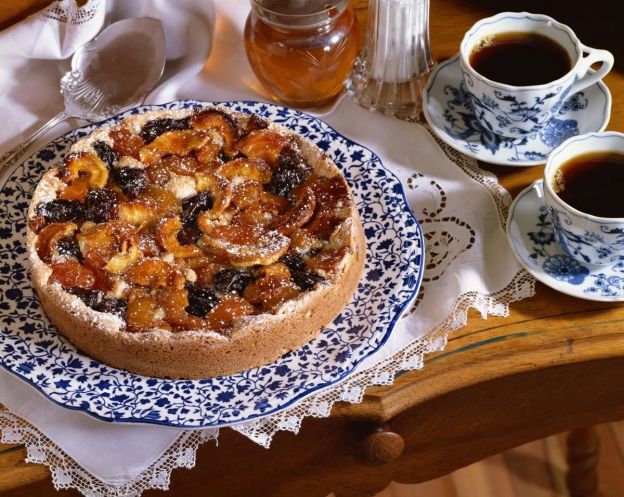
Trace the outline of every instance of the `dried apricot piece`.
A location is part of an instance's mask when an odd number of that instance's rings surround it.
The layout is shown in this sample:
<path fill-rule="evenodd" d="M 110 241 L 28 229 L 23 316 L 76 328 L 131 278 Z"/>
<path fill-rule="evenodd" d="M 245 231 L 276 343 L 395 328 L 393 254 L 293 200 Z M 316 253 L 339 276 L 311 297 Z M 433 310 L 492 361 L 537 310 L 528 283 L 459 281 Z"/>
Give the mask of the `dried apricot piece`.
<path fill-rule="evenodd" d="M 202 238 L 203 243 L 210 248 L 227 255 L 232 265 L 236 267 L 247 267 L 255 265 L 266 265 L 277 261 L 288 249 L 290 239 L 276 231 L 268 231 L 264 232 L 245 226 L 214 225 L 210 227 L 206 234 Z"/>
<path fill-rule="evenodd" d="M 158 215 L 163 216 L 167 214 L 179 212 L 181 206 L 181 202 L 173 193 L 163 188 L 160 188 L 156 186 L 148 186 L 146 190 L 142 193 L 141 199 L 148 205 L 155 208 Z"/>
<path fill-rule="evenodd" d="M 231 327 L 234 321 L 239 318 L 248 315 L 254 314 L 254 307 L 245 300 L 237 295 L 230 294 L 222 297 L 218 304 L 207 314 L 205 319 L 208 321 L 210 329 L 220 331 Z"/>
<path fill-rule="evenodd" d="M 68 222 L 66 223 L 53 223 L 46 226 L 39 232 L 36 243 L 36 251 L 39 257 L 42 261 L 47 263 L 51 261 L 54 257 L 57 244 L 61 239 L 68 237 L 72 237 L 78 227 L 75 223 Z"/>
<path fill-rule="evenodd" d="M 272 167 L 276 165 L 280 155 L 283 150 L 290 145 L 291 139 L 277 132 L 265 129 L 259 129 L 252 132 L 240 140 L 239 140 L 235 147 L 249 158 L 257 158 L 262 159 Z"/>
<path fill-rule="evenodd" d="M 287 236 L 296 231 L 308 222 L 312 217 L 314 213 L 316 205 L 316 198 L 311 188 L 305 188 L 299 192 L 297 201 L 293 208 L 275 219 L 272 228 Z"/>
<path fill-rule="evenodd" d="M 192 128 L 200 130 L 216 130 L 223 139 L 224 143 L 224 151 L 231 157 L 236 154 L 235 143 L 241 134 L 240 129 L 234 118 L 222 111 L 217 109 L 209 109 L 196 113 L 190 117 L 189 122 Z"/>
<path fill-rule="evenodd" d="M 258 182 L 262 184 L 268 183 L 271 179 L 271 169 L 264 160 L 256 158 L 238 158 L 227 162 L 219 167 L 215 172 L 230 181 L 238 180 L 241 181 L 249 180 Z"/>
<path fill-rule="evenodd" d="M 145 286 L 153 288 L 162 288 L 172 286 L 176 289 L 183 288 L 185 279 L 179 270 L 171 264 L 161 259 L 155 258 L 144 258 L 129 268 L 125 273 L 125 277 L 127 282 L 132 284 Z"/>
<path fill-rule="evenodd" d="M 65 288 L 71 288 L 76 287 L 85 289 L 89 289 L 93 288 L 95 281 L 95 277 L 92 271 L 78 262 L 73 260 L 63 260 L 58 262 L 54 262 L 50 264 L 52 272 L 48 280 L 48 284 L 58 282 Z"/>
<path fill-rule="evenodd" d="M 273 312 L 282 304 L 287 301 L 297 297 L 301 291 L 297 285 L 287 279 L 278 276 L 266 275 L 249 284 L 245 289 L 243 296 L 247 301 L 254 305 L 258 306 L 264 311 Z"/>
<path fill-rule="evenodd" d="M 107 184 L 109 172 L 108 168 L 104 162 L 95 154 L 88 152 L 82 152 L 68 156 L 63 163 L 60 169 L 61 179 L 69 184 L 79 178 L 86 177 L 91 187 L 98 188 L 102 188 Z"/>
<path fill-rule="evenodd" d="M 79 178 L 58 194 L 57 199 L 62 199 L 83 202 L 89 192 L 90 184 L 89 179 L 85 177 L 86 178 Z"/>
<path fill-rule="evenodd" d="M 204 132 L 193 130 L 175 130 L 168 131 L 160 135 L 149 144 L 141 148 L 139 153 L 141 162 L 148 165 L 152 164 L 163 156 L 168 155 L 174 155 L 183 156 L 188 155 L 194 150 L 200 148 L 211 139 L 209 135 Z"/>
<path fill-rule="evenodd" d="M 141 158 L 139 154 L 140 150 L 145 144 L 142 138 L 125 127 L 111 129 L 109 135 L 113 142 L 113 149 L 121 156 L 129 156 L 137 159 Z"/>
<path fill-rule="evenodd" d="M 156 208 L 149 205 L 143 201 L 137 200 L 133 200 L 135 201 L 123 202 L 118 205 L 118 214 L 119 220 L 134 226 L 150 225 L 155 223 L 159 216 Z"/>
<path fill-rule="evenodd" d="M 209 211 L 205 211 L 205 215 L 210 219 L 216 218 L 224 212 L 228 207 L 231 201 L 233 189 L 232 184 L 219 174 L 211 172 L 212 173 L 198 173 L 195 175 L 197 192 L 210 192 L 212 196 L 212 207 Z"/>
<path fill-rule="evenodd" d="M 136 263 L 142 256 L 142 254 L 135 240 L 129 240 L 122 244 L 121 250 L 110 258 L 105 267 L 106 270 L 114 274 L 122 274 L 130 266 Z"/>
<path fill-rule="evenodd" d="M 144 296 L 136 298 L 130 299 L 128 303 L 127 315 L 127 331 L 134 332 L 144 332 L 153 329 L 171 329 L 170 325 L 163 319 L 165 315 L 163 311 L 159 307 L 156 299 L 150 296 Z"/>
<path fill-rule="evenodd" d="M 175 215 L 170 217 L 166 217 L 159 221 L 156 228 L 156 236 L 159 243 L 166 251 L 171 253 L 178 258 L 184 258 L 201 256 L 203 253 L 201 249 L 195 245 L 181 245 L 177 237 L 178 234 L 183 227 L 181 220 Z"/>

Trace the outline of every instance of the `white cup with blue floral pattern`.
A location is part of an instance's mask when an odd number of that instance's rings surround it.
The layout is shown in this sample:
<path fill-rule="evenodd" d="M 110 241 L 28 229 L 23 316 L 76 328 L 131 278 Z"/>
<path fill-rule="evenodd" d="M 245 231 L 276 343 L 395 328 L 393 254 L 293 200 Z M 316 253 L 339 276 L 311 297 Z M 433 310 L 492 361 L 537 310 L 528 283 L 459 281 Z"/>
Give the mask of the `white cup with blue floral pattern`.
<path fill-rule="evenodd" d="M 567 140 L 551 153 L 546 164 L 542 186 L 544 202 L 550 214 L 555 235 L 564 252 L 573 258 L 585 264 L 606 265 L 623 260 L 624 256 L 624 218 L 612 218 L 600 217 L 582 212 L 563 201 L 556 193 L 558 180 L 562 177 L 558 172 L 561 166 L 572 159 L 584 154 L 606 152 L 624 155 L 624 134 L 616 132 L 595 132 L 576 136 Z"/>
<path fill-rule="evenodd" d="M 612 69 L 614 58 L 610 52 L 588 47 L 581 43 L 570 28 L 545 15 L 540 14 L 504 12 L 478 21 L 465 35 L 460 46 L 460 60 L 463 76 L 463 83 L 470 96 L 475 117 L 483 127 L 498 135 L 512 138 L 535 137 L 549 122 L 556 114 L 567 98 L 602 79 Z M 566 51 L 570 59 L 571 70 L 557 80 L 544 84 L 528 86 L 514 86 L 493 81 L 478 73 L 470 64 L 470 55 L 486 41 L 498 34 L 527 32 L 545 36 L 554 41 Z M 591 64 L 601 63 L 597 70 L 590 69 Z M 550 124 L 547 128 L 557 130 Z"/>

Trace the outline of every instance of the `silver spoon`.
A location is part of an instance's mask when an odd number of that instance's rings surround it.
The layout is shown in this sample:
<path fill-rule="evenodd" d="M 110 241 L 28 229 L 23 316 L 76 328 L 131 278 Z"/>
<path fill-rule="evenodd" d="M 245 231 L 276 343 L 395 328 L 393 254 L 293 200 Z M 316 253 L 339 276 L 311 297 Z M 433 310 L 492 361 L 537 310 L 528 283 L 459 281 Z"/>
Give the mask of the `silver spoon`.
<path fill-rule="evenodd" d="M 112 116 L 124 110 L 141 104 L 159 80 L 163 72 L 166 56 L 164 32 L 160 21 L 150 18 L 130 18 L 111 24 L 92 40 L 80 47 L 74 54 L 71 64 L 71 70 L 64 75 L 60 82 L 61 92 L 64 98 L 65 109 L 52 118 L 23 142 L 0 157 L 0 172 L 14 164 L 21 158 L 30 145 L 52 128 L 69 118 L 75 118 L 96 122 Z"/>

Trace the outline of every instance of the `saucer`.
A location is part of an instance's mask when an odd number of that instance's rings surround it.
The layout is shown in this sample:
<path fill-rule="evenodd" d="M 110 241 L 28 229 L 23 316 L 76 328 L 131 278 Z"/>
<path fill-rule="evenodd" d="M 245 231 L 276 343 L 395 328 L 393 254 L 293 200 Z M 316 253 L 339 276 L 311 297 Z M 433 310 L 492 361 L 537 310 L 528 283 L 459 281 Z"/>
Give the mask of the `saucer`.
<path fill-rule="evenodd" d="M 539 132 L 520 138 L 507 138 L 494 134 L 482 126 L 474 116 L 468 93 L 464 88 L 458 53 L 454 57 L 438 65 L 432 72 L 423 94 L 423 112 L 428 123 L 439 138 L 453 148 L 473 158 L 490 163 L 508 166 L 530 166 L 544 164 L 550 152 L 568 138 L 579 134 L 605 130 L 610 117 L 611 103 L 611 95 L 606 85 L 601 81 L 569 97 L 562 106 L 557 115 Z"/>
<path fill-rule="evenodd" d="M 618 262 L 605 266 L 598 266 L 581 263 L 564 253 L 556 239 L 549 214 L 541 196 L 541 186 L 542 180 L 538 180 L 519 194 L 511 206 L 507 224 L 507 232 L 508 240 L 517 259 L 536 279 L 556 290 L 574 297 L 590 300 L 611 302 L 624 300 L 624 257 Z"/>

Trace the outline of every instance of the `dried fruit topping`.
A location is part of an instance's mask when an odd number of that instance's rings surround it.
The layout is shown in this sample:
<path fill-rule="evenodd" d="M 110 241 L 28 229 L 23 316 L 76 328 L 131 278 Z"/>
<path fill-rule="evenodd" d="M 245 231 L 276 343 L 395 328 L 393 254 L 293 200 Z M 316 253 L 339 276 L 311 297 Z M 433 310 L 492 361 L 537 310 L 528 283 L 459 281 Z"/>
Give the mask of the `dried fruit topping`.
<path fill-rule="evenodd" d="M 45 262 L 50 262 L 55 255 L 61 255 L 59 245 L 60 241 L 64 239 L 73 239 L 73 234 L 77 229 L 77 225 L 68 221 L 67 223 L 52 223 L 43 228 L 39 233 L 36 244 L 36 250 L 40 259 Z M 79 248 L 77 253 L 80 253 Z"/>
<path fill-rule="evenodd" d="M 216 165 L 222 162 L 221 148 L 220 144 L 214 141 L 209 141 L 205 144 L 195 152 L 195 156 L 198 162 L 204 167 Z"/>
<path fill-rule="evenodd" d="M 238 158 L 225 163 L 215 171 L 230 181 L 234 181 L 235 179 L 256 181 L 262 184 L 268 183 L 271 179 L 272 170 L 263 159 Z"/>
<path fill-rule="evenodd" d="M 271 212 L 276 208 L 277 212 L 281 212 L 285 210 L 289 204 L 288 200 L 283 197 L 266 192 L 261 184 L 255 181 L 247 181 L 239 183 L 235 186 L 232 198 L 232 203 L 241 209 L 246 209 L 252 206 L 260 204 L 272 206 Z"/>
<path fill-rule="evenodd" d="M 185 259 L 186 267 L 191 269 L 195 272 L 196 278 L 195 283 L 200 286 L 211 286 L 214 275 L 220 270 L 225 268 L 229 265 L 226 258 L 213 254 L 205 254 L 201 256 L 194 258 Z"/>
<path fill-rule="evenodd" d="M 211 210 L 207 212 L 209 220 L 222 214 L 229 205 L 231 201 L 233 189 L 232 184 L 222 176 L 214 173 L 199 173 L 195 176 L 197 190 L 201 192 L 209 192 L 212 194 L 213 202 Z"/>
<path fill-rule="evenodd" d="M 129 299 L 127 313 L 127 330 L 131 332 L 144 332 L 153 329 L 170 329 L 170 325 L 164 320 L 165 315 L 163 311 L 159 312 L 158 304 L 156 300 L 148 295 Z"/>
<path fill-rule="evenodd" d="M 139 150 L 146 144 L 141 137 L 131 132 L 128 128 L 123 127 L 121 128 L 111 130 L 109 135 L 114 144 L 113 147 L 115 151 L 121 156 L 129 156 L 139 160 Z"/>
<path fill-rule="evenodd" d="M 28 226 L 31 231 L 35 233 L 39 233 L 44 226 L 46 225 L 46 221 L 44 217 L 41 215 L 37 214 L 31 218 L 28 222 Z"/>
<path fill-rule="evenodd" d="M 82 253 L 85 255 L 91 251 L 98 252 L 106 261 L 117 253 L 119 246 L 118 239 L 111 225 L 107 224 L 94 225 L 94 227 L 87 232 L 80 232 L 76 237 Z"/>
<path fill-rule="evenodd" d="M 252 304 L 260 307 L 262 311 L 274 312 L 282 303 L 295 298 L 301 293 L 299 287 L 290 281 L 276 276 L 267 275 L 256 280 L 247 286 L 244 292 L 243 297 Z"/>
<path fill-rule="evenodd" d="M 118 216 L 119 220 L 134 226 L 141 227 L 152 225 L 159 218 L 158 213 L 154 207 L 148 205 L 144 202 L 139 200 L 120 203 L 118 207 Z"/>
<path fill-rule="evenodd" d="M 177 233 L 176 237 L 178 241 L 181 245 L 191 245 L 196 243 L 201 236 L 201 232 L 198 228 L 191 226 L 183 226 L 181 230 Z"/>
<path fill-rule="evenodd" d="M 124 241 L 121 247 L 121 250 L 110 258 L 105 267 L 106 270 L 114 274 L 122 274 L 127 268 L 135 263 L 140 259 L 142 255 L 137 242 L 134 240 Z"/>
<path fill-rule="evenodd" d="M 316 197 L 310 188 L 305 188 L 296 195 L 299 197 L 296 204 L 287 212 L 275 219 L 273 226 L 274 229 L 285 235 L 289 235 L 300 228 L 312 218 L 316 205 Z"/>
<path fill-rule="evenodd" d="M 292 163 L 288 162 L 279 162 L 273 172 L 271 183 L 269 185 L 268 190 L 276 195 L 287 196 L 292 190 L 305 181 L 312 171 L 312 168 L 303 162 Z"/>
<path fill-rule="evenodd" d="M 67 292 L 76 296 L 82 300 L 86 305 L 96 311 L 112 314 L 125 321 L 128 307 L 128 302 L 123 299 L 113 298 L 105 296 L 104 292 L 97 290 L 87 290 L 80 288 L 68 288 Z"/>
<path fill-rule="evenodd" d="M 150 206 L 154 208 L 159 216 L 163 216 L 167 214 L 177 213 L 180 209 L 180 200 L 171 192 L 162 188 L 150 185 L 145 190 L 142 195 L 142 199 Z"/>
<path fill-rule="evenodd" d="M 93 287 L 95 289 L 107 291 L 111 289 L 114 283 L 111 275 L 105 268 L 107 260 L 101 253 L 96 250 L 90 250 L 83 253 L 83 259 L 82 264 L 91 270 L 94 276 L 95 280 Z"/>
<path fill-rule="evenodd" d="M 313 270 L 319 271 L 323 274 L 331 274 L 335 272 L 340 261 L 342 261 L 348 250 L 347 246 L 336 250 L 324 250 L 308 260 L 308 267 Z"/>
<path fill-rule="evenodd" d="M 156 236 L 159 243 L 164 250 L 179 258 L 184 258 L 201 256 L 203 253 L 201 249 L 195 245 L 182 245 L 178 240 L 177 236 L 183 226 L 179 218 L 177 217 L 166 217 L 159 221 L 156 230 Z"/>
<path fill-rule="evenodd" d="M 86 178 L 80 178 L 75 181 L 70 185 L 58 194 L 57 198 L 60 199 L 72 200 L 80 202 L 84 202 L 90 188 L 89 179 L 85 177 Z"/>
<path fill-rule="evenodd" d="M 292 278 L 295 283 L 303 290 L 309 290 L 313 288 L 316 284 L 324 280 L 324 278 L 316 273 L 309 271 L 296 271 L 292 273 Z"/>
<path fill-rule="evenodd" d="M 138 233 L 138 246 L 141 251 L 145 257 L 153 257 L 158 256 L 161 252 L 155 237 L 154 234 L 148 231 Z"/>
<path fill-rule="evenodd" d="M 299 272 L 305 270 L 306 264 L 304 260 L 300 255 L 290 252 L 289 252 L 280 259 L 279 261 L 287 267 L 291 273 Z"/>
<path fill-rule="evenodd" d="M 80 203 L 76 201 L 61 199 L 56 199 L 51 201 L 39 203 L 36 209 L 36 213 L 44 218 L 47 223 L 54 223 L 72 221 L 79 222 L 85 219 L 86 217 L 84 206 Z"/>
<path fill-rule="evenodd" d="M 65 288 L 76 287 L 88 289 L 92 289 L 95 282 L 95 277 L 92 271 L 75 260 L 63 260 L 56 262 L 52 262 L 50 265 L 52 272 L 48 280 L 49 284 L 57 282 L 61 284 Z"/>
<path fill-rule="evenodd" d="M 163 260 L 155 258 L 146 258 L 141 260 L 129 268 L 125 274 L 126 281 L 132 284 L 145 286 L 153 288 L 172 286 L 180 290 L 184 285 L 184 277 L 176 267 Z"/>
<path fill-rule="evenodd" d="M 121 155 L 110 146 L 110 145 L 103 141 L 98 141 L 93 144 L 93 147 L 99 158 L 107 165 L 109 169 L 112 169 L 119 160 Z"/>
<path fill-rule="evenodd" d="M 182 210 L 181 217 L 183 225 L 190 228 L 197 228 L 197 218 L 202 211 L 210 210 L 213 206 L 213 197 L 211 193 L 207 191 L 203 191 L 192 197 L 185 199 L 182 203 Z"/>
<path fill-rule="evenodd" d="M 109 172 L 107 165 L 95 154 L 87 152 L 81 152 L 81 153 L 69 155 L 63 163 L 60 169 L 60 177 L 65 183 L 70 184 L 79 178 L 86 177 L 91 187 L 98 188 L 103 188 L 106 184 L 108 180 Z"/>
<path fill-rule="evenodd" d="M 266 265 L 275 262 L 286 253 L 290 242 L 289 238 L 275 231 L 262 232 L 247 226 L 212 225 L 206 235 L 201 238 L 206 246 L 218 252 L 225 253 L 234 267 L 247 267 L 255 265 Z"/>
<path fill-rule="evenodd" d="M 192 151 L 200 148 L 210 140 L 210 136 L 204 132 L 193 130 L 175 130 L 166 132 L 159 136 L 147 145 L 141 148 L 140 153 L 140 161 L 148 165 L 155 163 L 161 157 L 168 155 L 173 155 L 184 156 L 189 155 Z"/>
<path fill-rule="evenodd" d="M 232 157 L 236 154 L 235 143 L 241 134 L 239 127 L 235 120 L 228 114 L 217 109 L 209 109 L 195 114 L 189 118 L 189 122 L 194 129 L 203 130 L 215 130 L 223 137 L 224 143 L 224 149 L 225 153 Z"/>
<path fill-rule="evenodd" d="M 141 137 L 147 145 L 164 133 L 173 130 L 186 130 L 190 128 L 188 118 L 178 119 L 162 118 L 160 119 L 152 120 L 144 125 L 140 133 Z"/>
<path fill-rule="evenodd" d="M 257 272 L 262 276 L 270 276 L 279 278 L 285 280 L 290 280 L 291 276 L 289 268 L 284 264 L 280 262 L 277 262 L 272 264 L 265 266 L 260 267 Z"/>
<path fill-rule="evenodd" d="M 210 329 L 221 331 L 231 326 L 236 319 L 254 313 L 254 308 L 246 301 L 242 298 L 231 294 L 223 297 L 218 304 L 214 306 L 212 310 L 207 314 L 205 319 L 208 321 Z"/>
<path fill-rule="evenodd" d="M 216 272 L 212 278 L 212 284 L 217 291 L 225 293 L 237 293 L 241 295 L 248 284 L 252 282 L 254 278 L 249 272 L 231 268 L 225 268 Z"/>
<path fill-rule="evenodd" d="M 118 197 L 117 193 L 109 189 L 102 188 L 89 191 L 85 199 L 84 204 L 86 211 L 87 219 L 96 223 L 102 223 L 108 221 L 116 216 L 116 210 L 118 202 Z"/>
<path fill-rule="evenodd" d="M 272 224 L 274 219 L 279 214 L 279 208 L 273 204 L 258 203 L 249 207 L 248 208 L 237 213 L 232 219 L 231 224 L 262 228 L 267 228 Z"/>
<path fill-rule="evenodd" d="M 143 193 L 149 184 L 147 173 L 144 169 L 125 167 L 123 168 L 116 169 L 114 174 L 116 182 L 126 195 L 131 198 L 135 198 Z"/>
<path fill-rule="evenodd" d="M 282 150 L 290 145 L 291 139 L 276 132 L 264 129 L 260 129 L 252 132 L 240 140 L 239 140 L 235 147 L 249 158 L 257 158 L 262 159 L 272 167 L 276 165 Z"/>
<path fill-rule="evenodd" d="M 260 117 L 256 114 L 252 114 L 248 119 L 246 125 L 244 133 L 247 134 L 251 133 L 253 131 L 261 129 L 266 129 L 269 125 L 269 121 Z"/>
<path fill-rule="evenodd" d="M 197 286 L 187 283 L 186 288 L 188 295 L 188 299 L 189 303 L 185 310 L 190 314 L 199 317 L 205 317 L 215 305 L 219 303 L 219 298 L 217 294 L 214 290 Z"/>
<path fill-rule="evenodd" d="M 75 238 L 73 237 L 66 237 L 60 239 L 56 244 L 56 250 L 59 257 L 63 257 L 74 258 L 80 262 L 82 259 L 82 253 L 80 252 L 80 248 Z"/>
<path fill-rule="evenodd" d="M 206 328 L 204 320 L 188 312 L 189 302 L 187 291 L 186 292 L 183 286 L 180 290 L 164 289 L 158 291 L 157 299 L 165 314 L 164 319 L 178 330 L 194 330 Z"/>

